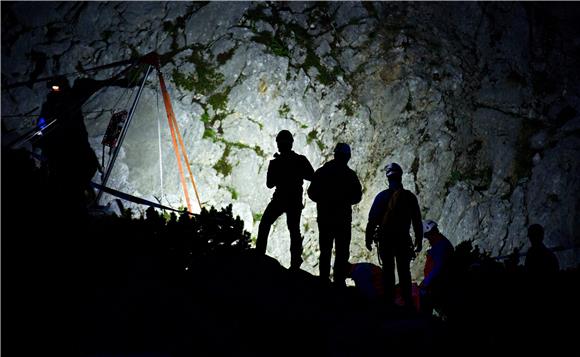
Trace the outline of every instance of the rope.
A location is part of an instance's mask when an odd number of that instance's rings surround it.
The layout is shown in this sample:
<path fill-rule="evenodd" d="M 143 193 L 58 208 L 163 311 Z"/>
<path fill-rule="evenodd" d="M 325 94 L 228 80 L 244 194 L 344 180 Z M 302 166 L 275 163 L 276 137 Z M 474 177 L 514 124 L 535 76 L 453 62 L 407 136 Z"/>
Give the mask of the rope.
<path fill-rule="evenodd" d="M 201 210 L 202 206 L 197 187 L 193 176 L 189 162 L 190 162 L 187 155 L 181 134 L 180 133 L 179 129 L 175 120 L 175 118 L 173 115 L 174 125 L 176 130 L 183 156 L 184 156 L 190 179 L 200 208 Z"/>
<path fill-rule="evenodd" d="M 174 125 L 177 123 L 174 120 L 174 115 L 169 96 L 165 83 L 164 79 L 161 72 L 158 67 L 158 74 L 165 107 L 167 114 L 170 129 L 171 133 L 173 146 L 179 169 L 180 177 L 181 184 L 183 188 L 187 206 L 189 212 L 192 212 L 189 194 L 185 180 L 184 174 L 178 147 Z"/>

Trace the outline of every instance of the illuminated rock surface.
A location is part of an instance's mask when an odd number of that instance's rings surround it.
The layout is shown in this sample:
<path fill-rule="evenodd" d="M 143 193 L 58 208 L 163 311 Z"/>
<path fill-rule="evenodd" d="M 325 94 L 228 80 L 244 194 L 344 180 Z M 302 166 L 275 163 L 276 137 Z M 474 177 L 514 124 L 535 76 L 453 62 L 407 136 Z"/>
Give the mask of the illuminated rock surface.
<path fill-rule="evenodd" d="M 527 250 L 526 227 L 533 222 L 545 225 L 547 247 L 579 244 L 580 146 L 578 31 L 572 19 L 578 8 L 472 3 L 451 4 L 375 3 L 207 3 L 34 3 L 2 4 L 2 77 L 3 84 L 78 70 L 117 61 L 157 50 L 161 54 L 173 53 L 173 59 L 162 66 L 203 204 L 222 207 L 230 203 L 255 237 L 259 219 L 272 193 L 265 185 L 267 164 L 276 150 L 274 138 L 279 129 L 288 129 L 295 135 L 294 150 L 307 156 L 315 168 L 330 158 L 336 142 L 348 142 L 354 151 L 350 165 L 358 174 L 364 187 L 363 201 L 353 211 L 352 261 L 377 260 L 364 249 L 364 226 L 374 196 L 386 186 L 382 167 L 394 160 L 405 169 L 404 185 L 418 195 L 424 218 L 433 218 L 454 244 L 469 239 L 494 255 L 506 255 L 516 248 Z M 176 207 L 184 206 L 174 154 L 156 78 L 152 74 L 109 183 L 110 187 Z M 100 155 L 100 143 L 112 110 L 128 109 L 130 91 L 109 87 L 96 95 L 83 107 L 94 150 Z M 43 84 L 2 92 L 2 116 L 29 112 L 41 105 L 47 90 Z M 317 273 L 317 229 L 314 204 L 306 199 L 301 228 L 305 238 L 305 270 Z M 285 266 L 289 265 L 289 237 L 283 218 L 273 226 L 267 250 Z M 558 253 L 563 267 L 576 265 L 580 261 L 578 248 Z M 6 129 L 25 128 L 32 122 L 5 118 Z M 161 162 L 158 147 L 157 119 L 161 127 Z M 99 79 L 113 74 L 117 69 L 97 73 Z M 415 275 L 420 275 L 421 264 L 416 264 Z M 161 189 L 160 161 L 164 185 Z"/>

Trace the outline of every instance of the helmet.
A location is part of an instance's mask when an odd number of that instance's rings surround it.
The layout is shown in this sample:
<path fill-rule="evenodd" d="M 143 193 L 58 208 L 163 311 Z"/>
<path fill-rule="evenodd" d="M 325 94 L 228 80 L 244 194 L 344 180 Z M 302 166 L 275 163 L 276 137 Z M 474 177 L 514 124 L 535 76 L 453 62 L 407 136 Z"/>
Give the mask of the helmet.
<path fill-rule="evenodd" d="M 423 235 L 424 235 L 432 231 L 437 229 L 438 226 L 436 222 L 432 220 L 424 220 L 423 223 Z"/>
<path fill-rule="evenodd" d="M 396 163 L 389 163 L 385 168 L 387 178 L 388 177 L 394 176 L 397 175 L 402 175 L 403 172 L 401 167 Z"/>
<path fill-rule="evenodd" d="M 338 143 L 335 148 L 334 151 L 334 153 L 336 153 L 348 155 L 350 156 L 351 152 L 351 149 L 349 145 L 345 143 Z"/>
<path fill-rule="evenodd" d="M 289 130 L 282 130 L 277 134 L 276 138 L 276 142 L 280 142 L 291 143 L 293 142 L 293 137 Z"/>

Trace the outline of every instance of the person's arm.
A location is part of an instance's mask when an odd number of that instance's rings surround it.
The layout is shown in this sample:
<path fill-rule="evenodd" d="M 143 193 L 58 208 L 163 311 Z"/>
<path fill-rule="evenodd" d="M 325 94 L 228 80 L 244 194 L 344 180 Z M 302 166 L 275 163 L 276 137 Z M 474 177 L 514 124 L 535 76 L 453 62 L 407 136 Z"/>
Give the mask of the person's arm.
<path fill-rule="evenodd" d="M 434 278 L 439 275 L 440 272 L 443 265 L 444 258 L 443 253 L 439 247 L 432 247 L 430 253 L 430 257 L 432 264 L 431 268 L 427 275 L 421 283 L 421 287 L 426 289 L 429 288 Z"/>
<path fill-rule="evenodd" d="M 411 194 L 412 196 L 412 216 L 411 216 L 413 228 L 415 236 L 415 252 L 419 253 L 422 249 L 423 232 L 423 228 L 421 214 L 417 199 L 415 195 Z"/>
<path fill-rule="evenodd" d="M 384 205 L 384 200 L 385 190 L 376 196 L 369 212 L 368 220 L 365 232 L 365 243 L 368 250 L 372 252 L 372 245 L 374 233 L 379 223 L 381 215 L 382 208 Z"/>
<path fill-rule="evenodd" d="M 90 78 L 82 78 L 75 80 L 72 90 L 73 93 L 76 97 L 79 105 L 83 105 L 90 97 L 104 87 L 108 85 L 112 82 L 109 80 L 97 80 Z"/>
<path fill-rule="evenodd" d="M 305 180 L 312 181 L 314 174 L 314 170 L 308 159 L 304 156 L 302 156 L 303 158 L 304 163 L 303 164 L 303 179 Z"/>
<path fill-rule="evenodd" d="M 267 180 L 266 184 L 268 188 L 272 188 L 276 186 L 278 182 L 278 177 L 276 170 L 276 159 L 270 161 L 267 173 Z"/>
<path fill-rule="evenodd" d="M 353 179 L 351 185 L 352 189 L 351 206 L 360 202 L 362 198 L 362 187 L 356 173 L 355 174 L 353 170 L 352 175 Z"/>
<path fill-rule="evenodd" d="M 318 202 L 320 198 L 320 170 L 317 170 L 314 174 L 309 187 L 307 190 L 308 197 L 314 202 Z"/>
<path fill-rule="evenodd" d="M 102 80 L 98 80 L 90 78 L 80 78 L 75 81 L 72 89 L 77 97 L 79 102 L 83 104 L 94 94 L 105 87 L 114 86 L 125 88 L 130 88 L 138 83 L 138 81 L 132 82 L 128 78 L 127 70 L 124 70 L 107 79 Z M 145 75 L 144 71 L 141 76 Z"/>

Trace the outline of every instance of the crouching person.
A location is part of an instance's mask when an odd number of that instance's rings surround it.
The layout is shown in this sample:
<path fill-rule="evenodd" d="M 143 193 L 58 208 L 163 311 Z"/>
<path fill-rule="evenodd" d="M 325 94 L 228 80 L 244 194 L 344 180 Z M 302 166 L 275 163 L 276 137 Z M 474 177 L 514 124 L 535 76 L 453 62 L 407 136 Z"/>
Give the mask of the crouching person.
<path fill-rule="evenodd" d="M 454 248 L 448 239 L 439 231 L 437 223 L 432 220 L 425 220 L 423 223 L 423 231 L 424 237 L 428 240 L 430 247 L 427 252 L 427 258 L 424 269 L 424 278 L 420 285 L 420 301 L 421 313 L 430 316 L 432 315 L 434 307 L 439 307 L 443 304 L 445 288 L 445 280 L 449 267 L 449 261 L 453 254 Z"/>

